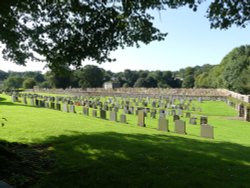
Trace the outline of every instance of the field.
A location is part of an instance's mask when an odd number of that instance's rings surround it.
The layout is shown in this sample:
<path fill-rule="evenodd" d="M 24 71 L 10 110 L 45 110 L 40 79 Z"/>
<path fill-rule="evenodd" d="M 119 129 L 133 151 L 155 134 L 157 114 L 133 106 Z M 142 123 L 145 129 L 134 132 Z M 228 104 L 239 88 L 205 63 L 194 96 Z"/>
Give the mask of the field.
<path fill-rule="evenodd" d="M 128 187 L 250 187 L 250 123 L 236 120 L 237 112 L 222 101 L 206 101 L 202 103 L 194 102 L 202 108 L 202 112 L 195 112 L 196 116 L 206 115 L 210 124 L 214 126 L 215 140 L 207 139 L 199 137 L 200 125 L 190 125 L 187 119 L 183 118 L 187 123 L 187 135 L 181 135 L 173 132 L 173 122 L 172 117 L 168 117 L 170 124 L 170 132 L 162 132 L 157 130 L 157 119 L 146 118 L 146 128 L 136 126 L 137 120 L 136 115 L 127 115 L 128 124 L 124 124 L 82 115 L 82 107 L 76 107 L 77 114 L 69 113 L 10 102 L 10 96 L 0 95 L 0 116 L 7 118 L 7 122 L 0 129 L 0 139 L 17 153 L 19 157 L 13 157 L 14 165 L 9 161 L 0 158 L 2 169 L 7 168 L 6 172 L 1 169 L 1 178 L 7 182 L 18 187 Z M 8 167 L 13 165 L 12 171 Z"/>

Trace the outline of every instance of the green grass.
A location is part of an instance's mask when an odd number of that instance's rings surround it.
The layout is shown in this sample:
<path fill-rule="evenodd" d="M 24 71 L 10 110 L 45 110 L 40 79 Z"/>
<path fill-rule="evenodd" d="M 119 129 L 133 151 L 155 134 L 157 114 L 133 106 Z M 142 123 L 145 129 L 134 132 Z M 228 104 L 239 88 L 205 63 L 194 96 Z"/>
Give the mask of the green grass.
<path fill-rule="evenodd" d="M 48 109 L 38 108 L 10 102 L 10 98 L 4 95 L 0 95 L 0 115 L 9 119 L 4 127 L 0 127 L 0 139 L 11 143 L 16 142 L 23 144 L 44 146 L 50 154 L 46 157 L 51 158 L 55 161 L 53 168 L 49 168 L 46 173 L 38 172 L 39 178 L 30 187 L 155 187 L 250 187 L 250 181 L 250 123 L 237 120 L 229 120 L 236 115 L 236 111 L 222 102 L 214 101 L 199 103 L 193 103 L 197 106 L 201 106 L 203 112 L 191 112 L 196 116 L 206 115 L 210 124 L 215 127 L 215 140 L 200 138 L 199 133 L 200 129 L 198 125 L 189 125 L 187 119 L 183 118 L 186 122 L 188 135 L 180 135 L 173 132 L 173 119 L 169 116 L 170 132 L 161 132 L 157 130 L 157 119 L 146 118 L 146 129 L 136 126 L 137 122 L 136 115 L 127 115 L 128 124 L 98 119 L 90 116 L 82 116 L 80 107 L 76 108 L 77 114 L 66 113 Z M 10 183 L 22 186 L 20 182 L 26 182 L 8 179 Z"/>

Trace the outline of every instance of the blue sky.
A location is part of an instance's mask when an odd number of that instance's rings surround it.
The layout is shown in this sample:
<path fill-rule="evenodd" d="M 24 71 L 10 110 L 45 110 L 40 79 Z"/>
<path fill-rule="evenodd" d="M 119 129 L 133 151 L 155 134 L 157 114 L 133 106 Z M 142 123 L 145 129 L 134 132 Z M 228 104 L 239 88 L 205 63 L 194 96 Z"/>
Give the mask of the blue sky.
<path fill-rule="evenodd" d="M 139 70 L 170 70 L 172 71 L 189 66 L 193 66 L 207 64 L 219 64 L 223 57 L 234 48 L 243 45 L 250 44 L 250 40 L 249 36 L 250 32 L 250 28 L 249 24 L 246 28 L 233 27 L 228 29 L 229 30 L 210 29 L 210 24 L 208 20 L 205 16 L 208 3 L 204 3 L 199 7 L 197 13 L 185 7 L 174 10 L 169 9 L 164 11 L 158 12 L 156 11 L 152 13 L 155 15 L 155 24 L 161 31 L 169 33 L 165 41 L 157 42 L 153 42 L 148 45 L 143 45 L 139 48 L 127 48 L 123 50 L 117 50 L 110 55 L 118 60 L 116 62 L 108 63 L 104 63 L 100 65 L 93 62 L 84 62 L 83 66 L 87 64 L 93 64 L 108 70 L 115 72 L 123 71 L 124 69 Z M 36 70 L 43 70 L 44 64 L 35 62 L 28 63 L 26 67 L 18 66 L 0 59 L 0 70 L 8 71 L 9 70 L 17 71 Z"/>

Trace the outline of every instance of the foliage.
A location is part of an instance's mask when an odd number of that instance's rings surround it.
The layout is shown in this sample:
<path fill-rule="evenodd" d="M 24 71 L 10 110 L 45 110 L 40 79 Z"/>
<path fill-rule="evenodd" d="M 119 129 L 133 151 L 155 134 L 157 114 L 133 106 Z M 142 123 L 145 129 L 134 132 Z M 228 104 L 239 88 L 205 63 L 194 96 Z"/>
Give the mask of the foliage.
<path fill-rule="evenodd" d="M 22 77 L 14 76 L 13 77 L 11 76 L 7 78 L 4 82 L 4 88 L 7 89 L 14 89 L 21 88 L 23 83 L 23 79 L 24 80 Z"/>
<path fill-rule="evenodd" d="M 23 88 L 28 89 L 32 89 L 36 84 L 36 82 L 34 78 L 27 78 L 27 79 L 23 81 Z"/>
<path fill-rule="evenodd" d="M 87 65 L 81 69 L 75 71 L 74 74 L 74 76 L 79 79 L 77 79 L 80 87 L 83 88 L 99 87 L 103 87 L 102 86 L 104 79 L 104 75 L 103 70 L 96 66 L 92 65 Z"/>
<path fill-rule="evenodd" d="M 195 82 L 195 86 L 198 87 L 205 87 L 222 88 L 226 88 L 230 90 L 245 94 L 249 94 L 250 90 L 250 45 L 244 45 L 246 46 L 241 46 L 234 49 L 230 52 L 224 57 L 219 65 L 213 67 L 213 68 L 206 72 L 204 72 L 196 77 Z"/>
<path fill-rule="evenodd" d="M 177 8 L 183 6 L 187 6 L 196 12 L 197 6 L 204 0 L 180 0 L 176 1 L 148 0 L 122 0 L 90 1 L 86 0 L 82 1 L 78 0 L 70 1 L 44 1 L 24 0 L 25 1 L 14 0 L 10 1 L 1 1 L 0 6 L 0 40 L 5 46 L 3 53 L 5 58 L 14 61 L 15 63 L 24 65 L 27 59 L 45 61 L 49 67 L 55 70 L 60 69 L 62 65 L 68 67 L 71 65 L 80 66 L 83 60 L 91 59 L 100 63 L 114 60 L 109 57 L 110 52 L 115 50 L 119 47 L 123 48 L 127 46 L 137 46 L 141 43 L 147 44 L 153 41 L 163 41 L 167 33 L 163 33 L 157 28 L 153 24 L 154 17 L 148 13 L 148 10 L 162 10 L 170 8 Z M 207 16 L 211 22 L 211 27 L 220 28 L 227 28 L 234 24 L 244 27 L 249 21 L 249 5 L 247 1 L 218 0 L 211 3 L 209 7 Z"/>

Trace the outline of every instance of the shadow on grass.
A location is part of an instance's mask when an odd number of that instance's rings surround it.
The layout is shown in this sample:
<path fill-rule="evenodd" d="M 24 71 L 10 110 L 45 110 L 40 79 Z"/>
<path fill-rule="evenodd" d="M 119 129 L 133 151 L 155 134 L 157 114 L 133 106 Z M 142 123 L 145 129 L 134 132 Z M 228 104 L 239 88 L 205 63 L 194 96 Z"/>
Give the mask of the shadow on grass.
<path fill-rule="evenodd" d="M 46 144 L 52 145 L 56 159 L 56 168 L 37 185 L 37 187 L 138 187 L 236 187 L 250 187 L 250 181 L 249 177 L 250 171 L 250 148 L 232 143 L 218 143 L 211 141 L 204 141 L 166 135 L 161 134 L 155 135 L 133 134 L 125 134 L 110 132 L 105 133 L 85 134 L 76 133 L 72 136 L 67 136 L 51 137 L 46 140 Z"/>

